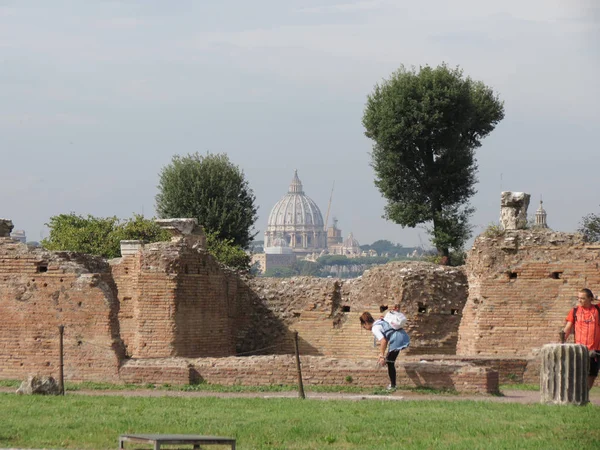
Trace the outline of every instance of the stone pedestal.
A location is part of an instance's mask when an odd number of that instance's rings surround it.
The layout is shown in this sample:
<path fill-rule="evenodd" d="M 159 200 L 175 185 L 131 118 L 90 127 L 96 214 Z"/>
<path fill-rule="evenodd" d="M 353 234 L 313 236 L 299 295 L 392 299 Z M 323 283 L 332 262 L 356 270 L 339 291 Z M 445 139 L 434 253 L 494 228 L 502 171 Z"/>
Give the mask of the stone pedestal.
<path fill-rule="evenodd" d="M 171 219 L 159 219 L 154 221 L 161 227 L 165 229 L 171 233 L 171 242 L 181 242 L 183 241 L 191 245 L 197 245 L 201 248 L 206 248 L 206 237 L 202 226 L 198 225 L 197 219 L 193 218 L 175 218 Z"/>
<path fill-rule="evenodd" d="M 566 344 L 549 344 L 542 347 L 541 358 L 540 384 L 541 402 L 547 404 L 566 404 L 583 405 L 589 402 L 587 382 L 589 367 L 589 355 L 588 350 L 584 345 Z"/>
<path fill-rule="evenodd" d="M 120 242 L 121 256 L 123 257 L 137 254 L 143 247 L 144 242 L 140 240 L 122 240 Z"/>

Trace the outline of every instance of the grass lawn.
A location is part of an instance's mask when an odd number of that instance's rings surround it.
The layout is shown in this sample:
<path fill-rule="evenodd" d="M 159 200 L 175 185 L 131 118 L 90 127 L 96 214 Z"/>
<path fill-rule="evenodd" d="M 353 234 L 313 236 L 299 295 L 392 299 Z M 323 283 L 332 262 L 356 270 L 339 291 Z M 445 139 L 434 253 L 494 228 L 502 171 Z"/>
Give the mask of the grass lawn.
<path fill-rule="evenodd" d="M 69 395 L 62 397 L 23 396 L 0 394 L 0 447 L 104 449 L 116 448 L 119 433 L 178 433 L 205 434 L 236 437 L 239 449 L 313 449 L 484 448 L 597 449 L 600 441 L 600 408 L 590 405 L 583 407 L 530 405 L 461 401 L 405 401 L 367 400 L 361 401 L 195 397 L 119 397 Z"/>

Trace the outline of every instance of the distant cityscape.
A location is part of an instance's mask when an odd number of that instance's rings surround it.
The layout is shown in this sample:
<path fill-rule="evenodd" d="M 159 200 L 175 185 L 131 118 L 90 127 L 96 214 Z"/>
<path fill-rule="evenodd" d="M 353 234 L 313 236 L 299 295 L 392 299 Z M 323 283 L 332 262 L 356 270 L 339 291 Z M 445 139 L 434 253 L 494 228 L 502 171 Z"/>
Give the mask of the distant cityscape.
<path fill-rule="evenodd" d="M 423 254 L 423 248 L 402 248 L 398 246 L 387 251 L 378 251 L 368 246 L 362 246 L 351 231 L 344 239 L 336 218 L 332 218 L 332 225 L 328 226 L 329 213 L 331 208 L 331 200 L 324 220 L 320 209 L 314 201 L 305 193 L 297 171 L 295 171 L 287 193 L 274 205 L 270 212 L 262 246 L 255 245 L 253 249 L 252 263 L 259 273 L 267 274 L 278 268 L 290 268 L 296 265 L 298 261 L 313 262 L 327 256 L 338 256 L 352 259 L 385 257 L 420 258 Z"/>

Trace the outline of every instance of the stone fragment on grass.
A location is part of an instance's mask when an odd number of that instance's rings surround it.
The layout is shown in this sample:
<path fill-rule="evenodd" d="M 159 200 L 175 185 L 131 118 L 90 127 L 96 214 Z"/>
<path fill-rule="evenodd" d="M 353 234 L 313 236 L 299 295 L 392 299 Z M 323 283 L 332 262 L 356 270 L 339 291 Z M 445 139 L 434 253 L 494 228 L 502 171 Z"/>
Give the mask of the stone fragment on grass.
<path fill-rule="evenodd" d="M 16 391 L 17 394 L 32 395 L 30 394 L 51 395 L 60 395 L 60 389 L 57 382 L 53 377 L 37 376 L 29 376 L 28 379 L 22 382 L 20 387 Z"/>

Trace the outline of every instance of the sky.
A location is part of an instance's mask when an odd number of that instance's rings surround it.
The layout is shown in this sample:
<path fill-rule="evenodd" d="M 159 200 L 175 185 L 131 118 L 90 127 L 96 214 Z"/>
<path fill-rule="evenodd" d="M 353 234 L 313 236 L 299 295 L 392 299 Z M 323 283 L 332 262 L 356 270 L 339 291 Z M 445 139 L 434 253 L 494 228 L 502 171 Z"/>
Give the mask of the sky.
<path fill-rule="evenodd" d="M 595 183 L 599 164 L 600 80 L 600 2 L 589 0 L 452 0 L 360 0 L 250 0 L 86 0 L 0 0 L 0 217 L 11 219 L 17 229 L 25 230 L 30 241 L 47 235 L 49 217 L 62 213 L 129 218 L 136 212 L 152 218 L 160 171 L 177 154 L 224 153 L 243 170 L 259 205 L 258 240 L 262 237 L 271 208 L 285 195 L 296 168 L 306 194 L 317 203 L 325 217 L 334 181 L 329 223 L 335 216 L 344 236 L 351 231 L 362 245 L 384 238 L 407 247 L 429 242 L 425 228 L 405 229 L 382 218 L 385 202 L 374 184 L 375 173 L 370 165 L 371 141 L 365 137 L 361 121 L 367 96 L 375 85 L 400 67 L 446 64 L 463 68 L 465 75 L 491 86 L 505 104 L 505 118 L 477 150 L 478 172 L 477 194 L 472 198 L 474 233 L 479 234 L 499 217 L 501 190 L 524 191 L 533 196 L 528 214 L 533 215 L 543 197 L 549 225 L 557 231 L 574 231 L 585 214 L 600 213 L 600 191 Z"/>

